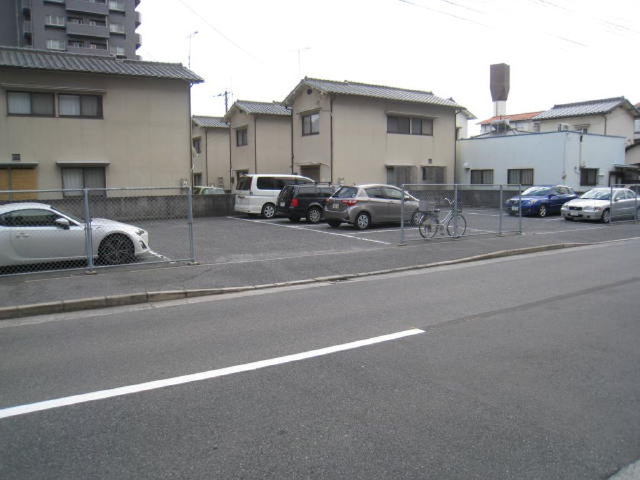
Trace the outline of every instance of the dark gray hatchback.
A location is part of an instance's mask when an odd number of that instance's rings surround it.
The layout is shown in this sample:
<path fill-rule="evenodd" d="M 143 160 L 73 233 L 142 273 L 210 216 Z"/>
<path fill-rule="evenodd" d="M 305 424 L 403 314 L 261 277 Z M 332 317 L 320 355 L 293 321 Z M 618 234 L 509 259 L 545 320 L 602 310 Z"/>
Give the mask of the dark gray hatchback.
<path fill-rule="evenodd" d="M 323 218 L 323 214 L 325 202 L 335 191 L 338 188 L 329 184 L 316 184 L 292 185 L 288 185 L 283 188 L 280 193 L 277 200 L 277 214 L 286 216 L 293 222 L 298 222 L 302 218 L 306 218 L 309 223 L 319 223 Z"/>

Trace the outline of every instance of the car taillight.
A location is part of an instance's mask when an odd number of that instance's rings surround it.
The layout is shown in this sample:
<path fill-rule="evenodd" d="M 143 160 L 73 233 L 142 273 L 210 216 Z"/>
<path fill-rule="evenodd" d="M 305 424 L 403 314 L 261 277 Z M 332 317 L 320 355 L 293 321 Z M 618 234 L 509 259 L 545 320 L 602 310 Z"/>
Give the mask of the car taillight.
<path fill-rule="evenodd" d="M 293 198 L 291 201 L 290 206 L 295 208 L 299 207 L 299 202 L 298 198 Z"/>
<path fill-rule="evenodd" d="M 359 201 L 355 199 L 344 199 L 340 201 L 343 205 L 350 206 L 354 206 Z"/>

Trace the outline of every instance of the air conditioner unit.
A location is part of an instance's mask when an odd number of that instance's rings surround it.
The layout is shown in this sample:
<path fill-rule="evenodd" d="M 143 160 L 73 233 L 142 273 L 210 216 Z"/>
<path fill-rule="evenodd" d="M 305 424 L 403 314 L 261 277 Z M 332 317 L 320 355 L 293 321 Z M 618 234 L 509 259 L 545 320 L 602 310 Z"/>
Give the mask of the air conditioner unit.
<path fill-rule="evenodd" d="M 558 131 L 569 131 L 570 129 L 570 125 L 565 123 L 559 123 L 558 126 Z"/>

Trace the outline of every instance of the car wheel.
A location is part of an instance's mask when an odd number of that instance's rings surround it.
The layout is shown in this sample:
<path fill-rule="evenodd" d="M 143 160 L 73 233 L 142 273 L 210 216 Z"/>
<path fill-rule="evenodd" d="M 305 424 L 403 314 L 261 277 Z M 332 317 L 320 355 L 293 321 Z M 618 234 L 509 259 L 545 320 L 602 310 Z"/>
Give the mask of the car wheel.
<path fill-rule="evenodd" d="M 308 222 L 316 224 L 320 222 L 322 218 L 322 211 L 317 207 L 311 207 L 308 211 L 306 217 Z"/>
<path fill-rule="evenodd" d="M 290 222 L 294 223 L 298 223 L 300 221 L 300 217 L 296 216 L 290 216 L 289 218 Z"/>
<path fill-rule="evenodd" d="M 601 219 L 602 222 L 605 223 L 610 223 L 611 219 L 610 209 L 605 209 L 602 214 Z"/>
<path fill-rule="evenodd" d="M 261 214 L 263 218 L 270 219 L 274 217 L 276 213 L 276 209 L 274 204 L 270 203 L 266 203 L 262 208 Z"/>
<path fill-rule="evenodd" d="M 540 206 L 538 212 L 539 217 L 546 217 L 548 214 L 549 213 L 546 205 L 544 205 L 544 204 Z"/>
<path fill-rule="evenodd" d="M 419 226 L 422 222 L 425 215 L 424 213 L 420 211 L 415 211 L 411 218 L 411 225 L 414 226 Z"/>
<path fill-rule="evenodd" d="M 328 225 L 333 228 L 337 228 L 339 227 L 341 223 L 340 221 L 330 220 L 326 222 L 328 223 Z"/>
<path fill-rule="evenodd" d="M 369 214 L 365 212 L 360 212 L 356 217 L 354 225 L 357 229 L 361 230 L 365 230 L 370 227 L 371 221 Z"/>
<path fill-rule="evenodd" d="M 98 248 L 98 256 L 101 263 L 109 265 L 113 265 L 127 263 L 133 261 L 135 255 L 133 242 L 126 236 L 122 234 L 114 234 L 103 239 Z"/>

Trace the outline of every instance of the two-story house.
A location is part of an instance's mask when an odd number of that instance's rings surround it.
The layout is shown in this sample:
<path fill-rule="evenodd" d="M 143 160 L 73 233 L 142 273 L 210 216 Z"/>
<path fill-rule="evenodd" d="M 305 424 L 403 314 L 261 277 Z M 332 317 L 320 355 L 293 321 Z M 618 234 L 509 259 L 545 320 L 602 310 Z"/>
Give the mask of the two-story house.
<path fill-rule="evenodd" d="M 550 109 L 539 114 L 531 120 L 538 125 L 537 131 L 541 132 L 564 131 L 575 131 L 586 133 L 624 137 L 628 146 L 634 142 L 635 121 L 640 115 L 640 111 L 624 97 L 617 97 L 613 98 L 573 103 L 556 105 Z"/>
<path fill-rule="evenodd" d="M 430 92 L 411 90 L 345 81 L 333 81 L 305 77 L 282 102 L 292 110 L 292 170 L 318 180 L 346 184 L 380 182 L 395 184 L 412 183 L 452 183 L 454 178 L 457 132 L 456 117 L 464 108 L 452 100 L 441 98 Z"/>
<path fill-rule="evenodd" d="M 231 107 L 224 117 L 229 126 L 231 169 L 231 183 L 236 184 L 239 177 L 247 173 L 292 173 L 291 152 L 291 111 L 283 104 L 272 102 L 236 101 Z"/>
<path fill-rule="evenodd" d="M 231 162 L 230 151 L 229 124 L 221 117 L 199 116 L 193 116 L 192 127 L 193 184 L 221 187 L 227 190 L 231 188 L 230 182 Z"/>
<path fill-rule="evenodd" d="M 9 47 L 0 47 L 0 190 L 33 189 L 76 189 L 81 188 L 179 186 L 188 186 L 191 172 L 190 87 L 203 79 L 180 65 Z M 67 191 L 63 195 L 79 195 L 77 191 Z"/>

